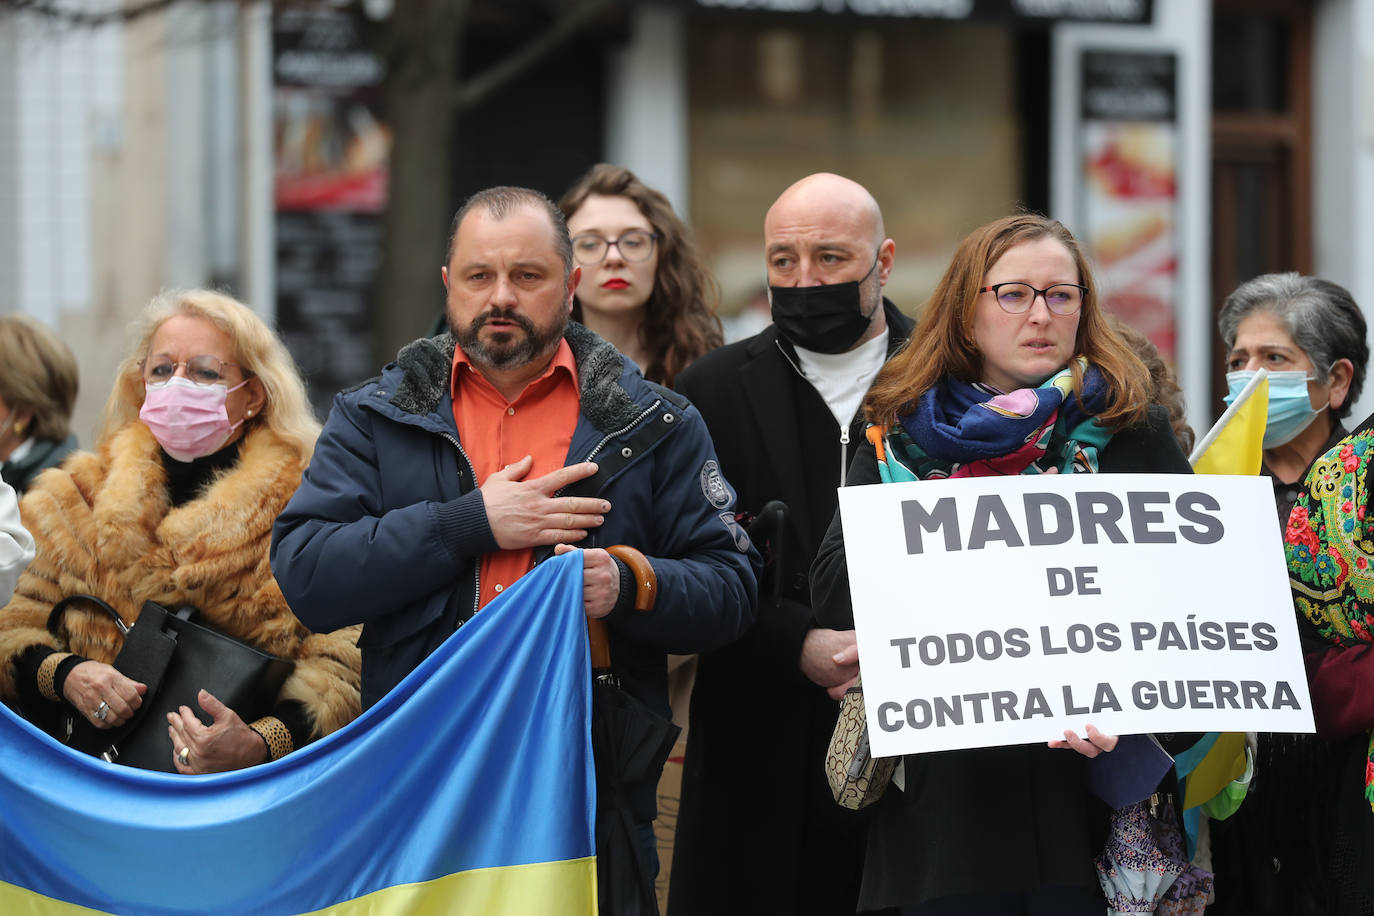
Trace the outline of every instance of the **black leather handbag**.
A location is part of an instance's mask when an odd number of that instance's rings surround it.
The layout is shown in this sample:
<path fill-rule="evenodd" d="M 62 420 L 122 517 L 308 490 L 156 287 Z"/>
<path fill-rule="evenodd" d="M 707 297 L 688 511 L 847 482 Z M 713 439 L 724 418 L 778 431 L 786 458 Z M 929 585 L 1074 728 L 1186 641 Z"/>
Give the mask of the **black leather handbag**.
<path fill-rule="evenodd" d="M 115 729 L 98 729 L 66 703 L 55 729 L 49 729 L 61 742 L 114 763 L 175 773 L 165 715 L 185 705 L 208 725 L 212 722 L 197 703 L 198 692 L 204 688 L 249 723 L 271 712 L 282 684 L 294 668 L 294 662 L 274 656 L 196 621 L 197 609 L 188 605 L 172 611 L 153 601 L 146 601 L 134 626 L 128 628 L 111 605 L 91 595 L 72 595 L 55 604 L 46 626 L 56 636 L 65 610 L 76 601 L 86 601 L 113 617 L 124 636 L 124 644 L 112 665 L 127 677 L 148 685 L 141 704 L 130 721 Z"/>

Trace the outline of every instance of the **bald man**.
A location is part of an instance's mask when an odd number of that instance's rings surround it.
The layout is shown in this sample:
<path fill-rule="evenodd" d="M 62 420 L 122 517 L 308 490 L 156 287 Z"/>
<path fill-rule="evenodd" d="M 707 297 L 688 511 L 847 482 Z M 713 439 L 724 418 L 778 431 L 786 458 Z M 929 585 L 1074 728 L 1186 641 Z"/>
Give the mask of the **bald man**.
<path fill-rule="evenodd" d="M 864 431 L 859 406 L 883 362 L 908 337 L 913 323 L 881 294 L 894 264 L 895 244 L 886 237 L 880 208 L 868 190 L 846 178 L 824 172 L 801 179 L 782 193 L 765 216 L 763 237 L 773 324 L 755 336 L 707 354 L 679 376 L 678 387 L 697 406 L 710 428 L 724 475 L 737 489 L 739 510 L 749 519 L 775 499 L 789 507 L 782 519 L 770 510 L 753 530 L 768 547 L 769 565 L 761 576 L 757 622 L 737 644 L 701 656 L 694 690 L 670 888 L 669 916 L 746 913 L 853 914 L 856 910 L 867 814 L 843 810 L 833 801 L 821 767 L 839 708 L 836 701 L 858 672 L 854 633 L 817 628 L 813 620 L 806 574 L 837 506 L 837 491 Z"/>

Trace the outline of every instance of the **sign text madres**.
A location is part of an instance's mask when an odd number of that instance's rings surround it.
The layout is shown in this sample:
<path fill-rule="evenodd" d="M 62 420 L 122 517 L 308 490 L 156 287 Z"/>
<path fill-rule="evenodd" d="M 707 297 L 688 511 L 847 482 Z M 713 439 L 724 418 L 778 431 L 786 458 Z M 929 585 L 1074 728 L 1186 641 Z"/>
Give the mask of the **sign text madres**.
<path fill-rule="evenodd" d="M 1061 545 L 1076 538 L 1083 544 L 1174 544 L 1181 540 L 1198 545 L 1216 544 L 1226 535 L 1218 500 L 1206 492 L 1129 491 L 1122 493 L 1088 490 L 1066 495 L 1029 491 L 1011 505 L 998 493 L 978 496 L 966 531 L 960 524 L 957 500 L 945 495 L 928 506 L 919 498 L 900 501 L 907 554 L 923 554 L 927 536 L 936 536 L 945 552 L 981 550 L 994 543 L 1009 548 Z M 1274 651 L 1280 645 L 1274 625 L 1266 621 L 1200 620 L 1193 613 L 1181 624 L 1173 620 L 1133 620 L 1123 626 L 1114 621 L 1074 623 L 1058 631 L 1049 626 L 896 638 L 889 640 L 902 668 L 1025 658 L 1036 652 L 1044 656 L 1151 649 L 1163 651 Z M 977 691 L 950 696 L 916 697 L 904 705 L 887 700 L 876 707 L 876 719 L 884 731 L 1056 716 L 1044 689 L 1033 687 L 1020 694 L 1010 690 Z M 1126 699 L 1137 709 L 1301 709 L 1298 699 L 1288 681 L 1187 679 L 1133 682 Z M 1076 697 L 1072 684 L 1059 687 L 1062 714 L 1083 715 L 1124 709 L 1111 682 L 1099 682 L 1089 696 Z M 1045 572 L 1049 596 L 1102 594 L 1095 584 L 1096 567 L 1048 567 Z M 1180 522 L 1166 524 L 1163 506 L 1172 506 Z"/>

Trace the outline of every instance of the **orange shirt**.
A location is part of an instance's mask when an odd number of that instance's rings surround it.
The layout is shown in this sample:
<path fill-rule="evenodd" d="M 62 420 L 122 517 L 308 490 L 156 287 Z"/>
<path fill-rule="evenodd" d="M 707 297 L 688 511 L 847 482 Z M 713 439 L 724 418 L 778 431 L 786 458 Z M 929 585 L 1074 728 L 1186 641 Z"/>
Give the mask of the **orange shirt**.
<path fill-rule="evenodd" d="M 515 401 L 509 403 L 473 365 L 460 347 L 455 350 L 451 384 L 454 417 L 462 446 L 472 464 L 477 481 L 484 482 L 493 473 L 531 454 L 534 466 L 524 479 L 538 478 L 564 465 L 580 409 L 575 360 L 566 341 L 562 341 L 545 373 L 527 385 Z M 479 607 L 483 607 L 534 565 L 532 548 L 487 553 L 481 558 Z"/>

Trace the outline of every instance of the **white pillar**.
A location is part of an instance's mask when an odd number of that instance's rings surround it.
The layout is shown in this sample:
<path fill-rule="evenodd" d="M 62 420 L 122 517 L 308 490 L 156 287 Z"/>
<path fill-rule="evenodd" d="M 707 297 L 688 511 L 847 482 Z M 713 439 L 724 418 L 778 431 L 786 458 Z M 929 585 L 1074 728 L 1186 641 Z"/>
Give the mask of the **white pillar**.
<path fill-rule="evenodd" d="M 240 159 L 238 152 L 241 110 L 238 73 L 237 49 L 239 42 L 240 15 L 236 4 L 220 2 L 209 7 L 207 13 L 210 31 L 207 37 L 208 68 L 205 101 L 207 108 L 207 133 L 212 139 L 207 152 L 207 168 L 208 210 L 206 214 L 208 230 L 206 258 L 208 279 L 233 283 L 236 292 L 241 279 L 238 254 L 241 188 Z"/>
<path fill-rule="evenodd" d="M 240 279 L 242 297 L 269 323 L 274 321 L 276 301 L 273 172 L 273 133 L 271 51 L 272 41 L 270 3 L 260 2 L 245 6 L 241 15 L 241 70 L 242 128 L 240 154 L 241 170 L 241 266 Z"/>
<path fill-rule="evenodd" d="M 1369 0 L 1324 0 L 1316 7 L 1313 36 L 1313 184 L 1314 274 L 1348 287 L 1369 321 L 1374 325 L 1374 230 L 1374 11 Z M 1364 393 L 1354 406 L 1347 424 L 1357 424 L 1374 409 L 1374 394 L 1367 376 Z"/>
<path fill-rule="evenodd" d="M 686 19 L 682 8 L 643 4 L 633 7 L 631 35 L 627 46 L 613 55 L 608 74 L 606 138 L 606 160 L 630 168 L 646 184 L 665 193 L 680 217 L 689 219 L 689 180 L 686 51 Z"/>
<path fill-rule="evenodd" d="M 167 167 L 162 197 L 167 219 L 166 253 L 164 283 L 172 287 L 200 287 L 208 281 L 208 224 L 211 195 L 207 162 L 213 141 L 208 129 L 212 121 L 207 95 L 210 66 L 206 45 L 210 38 L 210 9 L 200 5 L 175 4 L 166 11 L 165 51 L 160 77 L 165 87 L 166 111 L 166 132 L 163 138 Z"/>
<path fill-rule="evenodd" d="M 0 315 L 20 310 L 16 294 L 20 280 L 19 272 L 20 258 L 19 195 L 20 191 L 18 99 L 21 83 L 21 70 L 18 52 L 21 38 L 21 16 L 11 14 L 0 18 L 0 292 Z"/>

